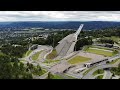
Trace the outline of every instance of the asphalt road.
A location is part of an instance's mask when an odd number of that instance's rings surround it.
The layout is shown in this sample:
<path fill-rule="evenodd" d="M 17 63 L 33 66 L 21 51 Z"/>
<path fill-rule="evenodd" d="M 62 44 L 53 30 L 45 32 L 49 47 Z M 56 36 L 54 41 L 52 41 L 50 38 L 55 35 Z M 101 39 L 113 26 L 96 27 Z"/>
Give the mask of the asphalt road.
<path fill-rule="evenodd" d="M 90 71 L 84 76 L 83 75 L 82 79 L 94 79 L 94 77 L 92 75 L 93 72 L 99 69 L 101 69 L 113 67 L 117 67 L 117 66 L 120 62 L 120 60 L 114 64 L 107 64 L 101 65 L 95 68 L 94 68 Z"/>
<path fill-rule="evenodd" d="M 110 79 L 112 74 L 110 71 L 106 70 L 105 71 L 103 78 L 104 79 Z"/>
<path fill-rule="evenodd" d="M 38 48 L 32 51 L 29 55 L 30 56 L 24 57 L 26 58 L 21 58 L 22 61 L 22 59 L 28 61 L 28 62 L 32 61 L 32 56 L 36 53 L 42 50 L 43 50 L 39 56 L 39 61 L 43 62 L 45 60 L 44 56 L 53 48 L 49 46 L 39 45 L 38 44 Z"/>

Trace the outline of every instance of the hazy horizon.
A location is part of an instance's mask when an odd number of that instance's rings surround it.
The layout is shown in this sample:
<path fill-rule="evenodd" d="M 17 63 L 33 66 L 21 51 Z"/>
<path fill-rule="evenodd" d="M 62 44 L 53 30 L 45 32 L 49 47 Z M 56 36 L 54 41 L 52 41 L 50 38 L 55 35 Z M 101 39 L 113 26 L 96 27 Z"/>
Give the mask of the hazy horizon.
<path fill-rule="evenodd" d="M 0 22 L 9 22 L 24 21 L 109 21 L 120 22 L 120 11 L 0 11 Z"/>
<path fill-rule="evenodd" d="M 0 21 L 0 23 L 3 22 L 120 22 L 120 21 L 36 21 L 32 20 L 34 21 Z"/>

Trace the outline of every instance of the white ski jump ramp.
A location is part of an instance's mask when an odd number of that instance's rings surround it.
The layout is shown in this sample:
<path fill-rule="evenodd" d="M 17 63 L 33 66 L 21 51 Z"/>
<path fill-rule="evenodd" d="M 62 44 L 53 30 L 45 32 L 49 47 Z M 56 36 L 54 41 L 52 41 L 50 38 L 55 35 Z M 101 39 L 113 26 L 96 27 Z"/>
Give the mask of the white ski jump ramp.
<path fill-rule="evenodd" d="M 69 35 L 64 38 L 59 42 L 57 43 L 59 43 L 55 48 L 57 52 L 57 56 L 64 56 L 69 54 L 73 52 L 74 51 L 74 47 L 77 41 L 77 38 L 81 31 L 84 25 L 82 24 L 81 24 L 78 30 L 74 33 Z"/>

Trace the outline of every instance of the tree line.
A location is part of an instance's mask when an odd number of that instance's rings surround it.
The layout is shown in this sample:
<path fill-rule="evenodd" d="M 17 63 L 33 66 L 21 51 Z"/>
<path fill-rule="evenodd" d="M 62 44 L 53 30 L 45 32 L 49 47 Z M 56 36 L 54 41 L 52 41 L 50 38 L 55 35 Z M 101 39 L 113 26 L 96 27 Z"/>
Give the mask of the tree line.
<path fill-rule="evenodd" d="M 22 58 L 24 54 L 25 54 L 28 49 L 26 46 L 13 46 L 9 44 L 5 45 L 4 45 L 0 48 L 1 52 L 7 55 L 12 57 L 13 55 L 13 57 Z"/>
<path fill-rule="evenodd" d="M 25 64 L 24 64 L 21 62 L 16 58 L 11 57 L 7 55 L 0 55 L 0 79 L 33 79 L 34 74 L 35 75 L 39 75 L 43 74 L 43 71 L 39 65 L 35 66 L 32 66 L 34 65 L 29 63 Z"/>
<path fill-rule="evenodd" d="M 51 34 L 46 38 L 48 39 L 45 39 L 41 38 L 43 39 L 40 38 L 30 43 L 34 44 L 47 45 L 49 45 L 55 47 L 58 45 L 58 42 L 68 35 L 73 33 L 76 31 L 67 30 L 65 31 L 61 31 L 55 32 Z M 83 47 L 85 45 L 91 45 L 92 43 L 92 38 L 90 37 L 86 38 L 86 36 L 84 36 L 83 32 L 80 36 L 79 34 L 78 40 L 76 44 L 76 49 L 74 50 L 80 50 L 82 46 Z"/>

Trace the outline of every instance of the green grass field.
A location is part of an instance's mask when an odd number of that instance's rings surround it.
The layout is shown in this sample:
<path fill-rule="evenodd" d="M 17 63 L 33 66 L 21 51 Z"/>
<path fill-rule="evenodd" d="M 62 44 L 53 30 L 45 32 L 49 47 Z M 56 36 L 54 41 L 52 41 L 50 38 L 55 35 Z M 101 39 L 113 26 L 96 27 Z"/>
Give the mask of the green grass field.
<path fill-rule="evenodd" d="M 79 63 L 80 62 L 84 62 L 92 59 L 85 57 L 81 56 L 77 56 L 73 58 L 68 61 L 68 63 L 73 64 Z"/>
<path fill-rule="evenodd" d="M 60 61 L 61 60 L 46 60 L 42 63 L 52 63 Z"/>
<path fill-rule="evenodd" d="M 23 56 L 23 57 L 27 57 L 32 51 L 33 50 L 28 50 Z"/>
<path fill-rule="evenodd" d="M 42 51 L 40 51 L 36 53 L 32 56 L 32 60 L 37 60 L 39 56 Z"/>
<path fill-rule="evenodd" d="M 65 75 L 71 79 L 79 79 L 72 76 L 65 74 Z"/>
<path fill-rule="evenodd" d="M 64 79 L 62 76 L 54 74 L 50 79 Z M 46 79 L 48 79 L 47 77 Z"/>
<path fill-rule="evenodd" d="M 107 56 L 113 56 L 115 54 L 112 52 L 110 52 L 102 50 L 92 49 L 90 48 L 86 51 L 92 53 L 99 54 Z"/>
<path fill-rule="evenodd" d="M 26 56 L 28 56 L 32 51 L 33 50 L 29 50 L 26 52 Z"/>
<path fill-rule="evenodd" d="M 112 50 L 114 49 L 103 47 L 97 46 L 93 46 L 89 45 L 91 46 L 84 46 L 83 50 L 87 52 L 98 54 L 106 56 L 112 56 L 118 53 L 118 51 L 116 50 Z M 106 51 L 104 50 L 111 50 L 113 52 Z M 97 49 L 92 49 L 94 48 L 99 48 Z"/>
<path fill-rule="evenodd" d="M 92 75 L 94 76 L 98 74 L 103 74 L 104 72 L 104 70 L 103 69 L 99 69 L 95 71 L 95 73 L 94 71 Z"/>
<path fill-rule="evenodd" d="M 22 63 L 26 61 L 24 60 L 20 60 L 21 63 L 22 61 Z"/>
<path fill-rule="evenodd" d="M 91 45 L 88 45 L 83 47 L 83 51 L 86 51 L 90 49 L 88 48 L 96 48 L 106 50 L 112 50 L 113 52 L 113 49 L 111 48 L 104 47 Z"/>
<path fill-rule="evenodd" d="M 110 48 L 98 46 L 91 45 L 90 47 L 93 48 L 97 48 L 105 50 L 112 50 L 114 49 Z"/>
<path fill-rule="evenodd" d="M 55 48 L 54 50 L 53 48 L 53 51 L 45 57 L 47 58 L 45 59 L 54 59 L 55 58 L 57 53 Z"/>
<path fill-rule="evenodd" d="M 54 78 L 52 79 L 65 79 L 63 78 L 59 75 L 54 75 Z"/>

